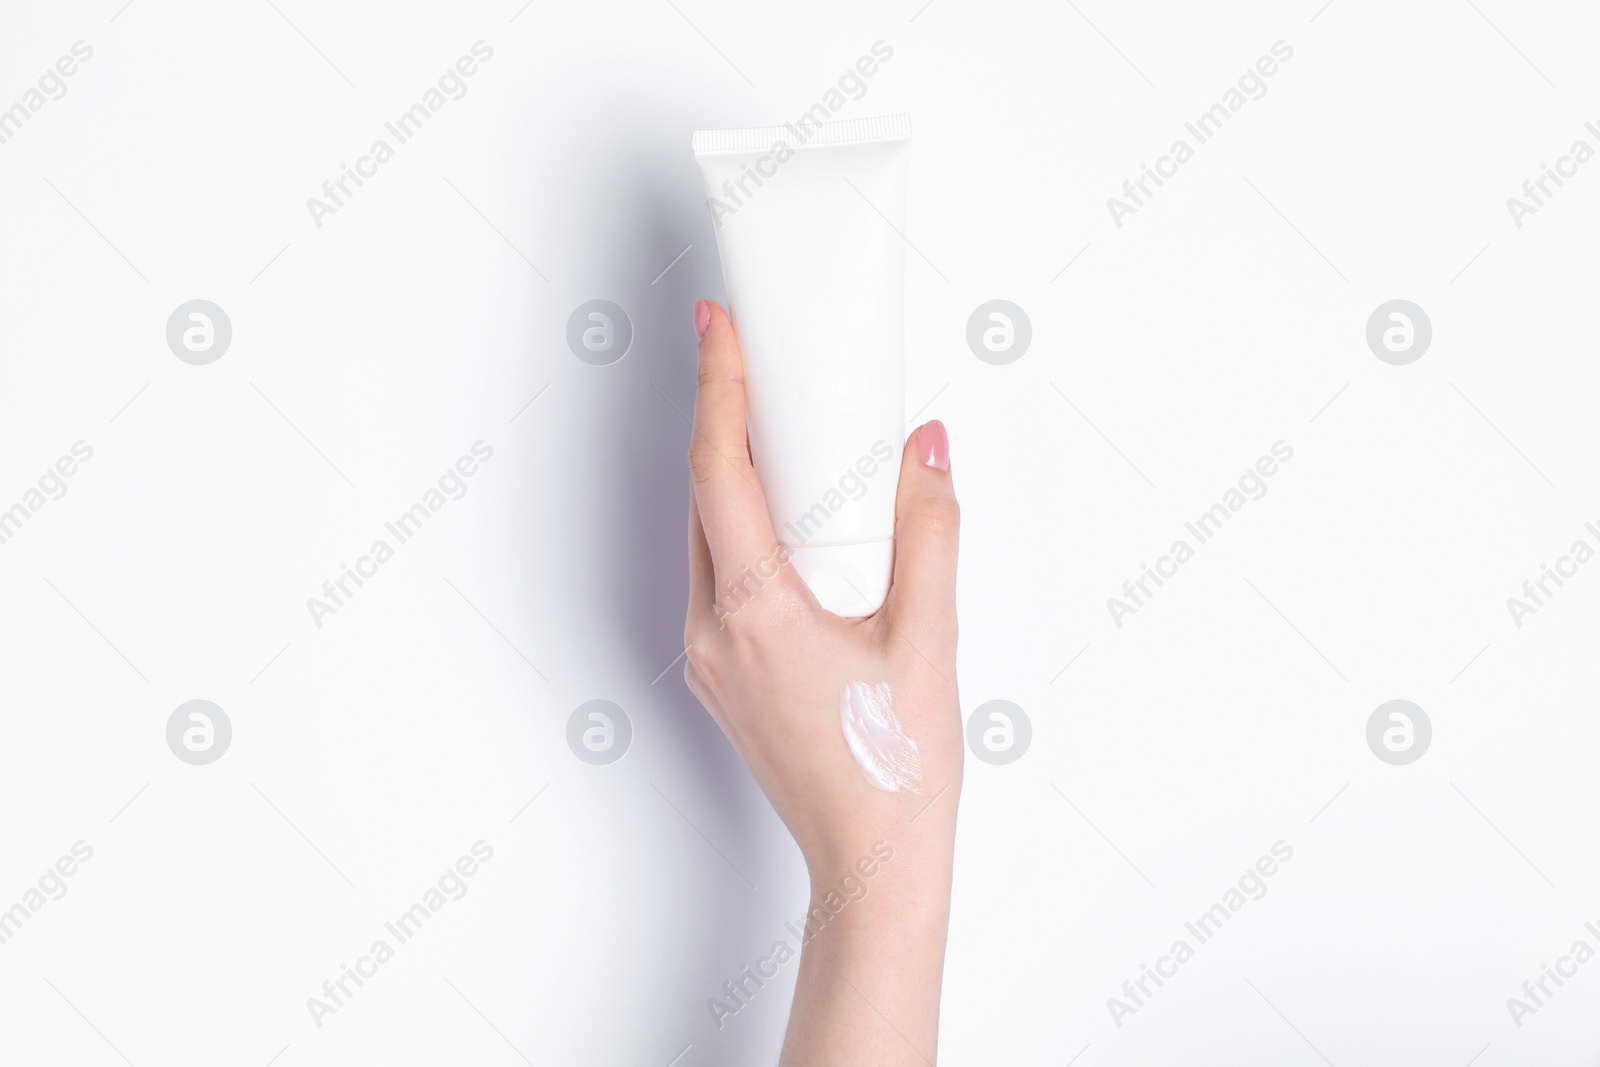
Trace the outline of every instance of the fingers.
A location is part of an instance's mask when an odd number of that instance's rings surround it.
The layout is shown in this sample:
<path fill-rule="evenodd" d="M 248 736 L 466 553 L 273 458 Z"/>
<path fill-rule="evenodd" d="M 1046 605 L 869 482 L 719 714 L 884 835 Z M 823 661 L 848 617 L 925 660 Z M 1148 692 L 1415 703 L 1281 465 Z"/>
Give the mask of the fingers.
<path fill-rule="evenodd" d="M 699 346 L 699 371 L 689 463 L 700 520 L 717 574 L 736 575 L 745 566 L 770 553 L 776 543 L 766 503 L 748 451 L 743 357 L 731 322 L 722 308 L 703 300 L 696 305 L 696 325 L 706 322 Z"/>
<path fill-rule="evenodd" d="M 691 622 L 703 613 L 711 611 L 715 598 L 715 581 L 712 560 L 693 491 L 691 492 L 688 513 L 688 533 L 687 537 L 690 579 L 689 600 L 689 610 Z"/>
<path fill-rule="evenodd" d="M 886 605 L 895 627 L 926 652 L 953 650 L 955 631 L 955 601 L 959 511 L 949 470 L 949 440 L 942 422 L 932 421 L 918 428 L 905 444 L 896 507 L 894 573 Z"/>

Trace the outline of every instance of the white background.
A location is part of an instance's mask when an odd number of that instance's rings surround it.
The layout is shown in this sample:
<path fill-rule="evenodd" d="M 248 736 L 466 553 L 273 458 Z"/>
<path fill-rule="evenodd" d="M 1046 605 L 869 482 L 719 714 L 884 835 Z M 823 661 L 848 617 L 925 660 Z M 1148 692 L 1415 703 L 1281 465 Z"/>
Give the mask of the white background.
<path fill-rule="evenodd" d="M 705 1003 L 805 908 L 804 870 L 779 822 L 672 666 L 681 647 L 692 299 L 723 291 L 689 133 L 796 117 L 879 39 L 895 53 L 840 117 L 912 112 L 916 131 L 908 225 L 908 410 L 947 422 L 965 521 L 960 583 L 962 707 L 1014 700 L 1034 724 L 1031 750 L 1008 767 L 968 760 L 940 1048 L 946 1064 L 1589 1065 L 1600 1053 L 1600 962 L 1592 962 L 1518 1029 L 1505 1002 L 1600 920 L 1594 649 L 1600 565 L 1588 565 L 1518 629 L 1504 603 L 1600 518 L 1594 439 L 1597 162 L 1516 227 L 1504 203 L 1600 118 L 1594 12 L 1576 3 L 1439 2 L 903 4 L 417 4 L 99 0 L 0 9 L 0 108 L 14 103 L 79 39 L 94 55 L 0 152 L 0 508 L 15 504 L 78 439 L 95 455 L 0 551 L 0 908 L 12 906 L 79 839 L 95 854 L 0 950 L 0 1062 L 23 1064 L 751 1064 L 776 1057 L 794 966 L 718 1031 Z M 1280 439 L 1295 457 L 1141 612 L 1115 627 L 1105 603 Z M 495 453 L 448 507 L 319 629 L 305 602 L 481 439 Z M 480 38 L 495 51 L 454 100 L 319 229 L 305 205 Z M 494 859 L 320 1029 L 305 1004 L 480 839 Z M 1115 226 L 1105 204 L 1280 39 L 1294 58 L 1135 215 Z M 1295 858 L 1137 1014 L 1115 1025 L 1107 1004 L 1280 839 Z M 593 297 L 623 305 L 637 334 L 620 363 L 590 367 L 566 349 L 567 316 Z M 600 697 L 626 709 L 635 738 L 619 763 L 589 767 L 564 742 L 572 709 Z M 1425 708 L 1435 737 L 1420 762 L 1390 767 L 1366 747 L 1368 715 L 1394 697 Z M 1009 367 L 980 362 L 964 342 L 967 316 L 994 297 L 1027 309 L 1034 341 Z M 197 697 L 227 710 L 234 740 L 218 763 L 190 767 L 166 747 L 168 715 Z M 1434 341 L 1411 366 L 1380 363 L 1364 341 L 1368 315 L 1395 297 L 1426 309 Z M 164 340 L 168 315 L 195 297 L 225 308 L 234 339 L 211 366 L 180 363 Z"/>

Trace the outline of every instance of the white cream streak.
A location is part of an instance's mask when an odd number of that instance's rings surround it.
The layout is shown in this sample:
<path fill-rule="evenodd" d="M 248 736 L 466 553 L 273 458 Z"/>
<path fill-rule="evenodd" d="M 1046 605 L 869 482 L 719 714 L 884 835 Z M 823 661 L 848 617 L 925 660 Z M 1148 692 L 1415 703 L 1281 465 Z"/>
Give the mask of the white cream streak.
<path fill-rule="evenodd" d="M 891 690 L 887 682 L 875 683 L 849 682 L 840 696 L 841 723 L 847 745 L 872 786 L 887 792 L 906 791 L 916 793 L 921 782 L 920 759 L 916 743 L 902 731 L 893 711 Z"/>

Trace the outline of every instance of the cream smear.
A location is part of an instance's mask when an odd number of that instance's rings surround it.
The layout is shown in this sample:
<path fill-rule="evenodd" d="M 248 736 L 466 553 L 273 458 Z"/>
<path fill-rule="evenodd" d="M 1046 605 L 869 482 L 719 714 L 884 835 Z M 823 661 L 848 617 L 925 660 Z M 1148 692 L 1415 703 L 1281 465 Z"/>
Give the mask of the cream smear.
<path fill-rule="evenodd" d="M 847 745 L 871 786 L 887 792 L 907 791 L 917 793 L 921 780 L 920 758 L 915 742 L 903 732 L 893 712 L 890 686 L 886 681 L 870 685 L 863 682 L 849 682 L 840 696 L 841 723 Z"/>

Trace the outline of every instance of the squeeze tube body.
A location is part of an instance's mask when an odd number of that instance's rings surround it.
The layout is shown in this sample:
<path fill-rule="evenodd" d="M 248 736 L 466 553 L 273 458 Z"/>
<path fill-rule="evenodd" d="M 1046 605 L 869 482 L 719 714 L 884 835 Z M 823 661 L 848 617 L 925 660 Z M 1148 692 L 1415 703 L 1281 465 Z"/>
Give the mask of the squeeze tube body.
<path fill-rule="evenodd" d="M 902 244 L 910 133 L 909 115 L 794 126 L 695 132 L 693 146 L 712 209 L 729 310 L 744 353 L 749 443 L 779 543 L 822 606 L 840 616 L 859 617 L 875 612 L 887 594 L 893 565 L 895 505 L 904 435 L 904 258 Z"/>

